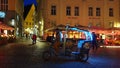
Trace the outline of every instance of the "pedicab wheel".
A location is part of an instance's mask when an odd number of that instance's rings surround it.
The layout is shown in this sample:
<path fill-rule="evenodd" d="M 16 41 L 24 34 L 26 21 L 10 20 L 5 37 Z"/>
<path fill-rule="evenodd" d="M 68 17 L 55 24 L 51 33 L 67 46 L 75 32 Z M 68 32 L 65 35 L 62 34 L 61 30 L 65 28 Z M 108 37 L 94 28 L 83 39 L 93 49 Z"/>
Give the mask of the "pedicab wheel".
<path fill-rule="evenodd" d="M 79 55 L 79 59 L 84 62 L 88 62 L 87 61 L 89 57 L 90 56 L 86 53 L 84 54 Z"/>
<path fill-rule="evenodd" d="M 43 60 L 45 61 L 49 61 L 51 58 L 51 53 L 48 51 L 44 51 L 42 55 Z"/>

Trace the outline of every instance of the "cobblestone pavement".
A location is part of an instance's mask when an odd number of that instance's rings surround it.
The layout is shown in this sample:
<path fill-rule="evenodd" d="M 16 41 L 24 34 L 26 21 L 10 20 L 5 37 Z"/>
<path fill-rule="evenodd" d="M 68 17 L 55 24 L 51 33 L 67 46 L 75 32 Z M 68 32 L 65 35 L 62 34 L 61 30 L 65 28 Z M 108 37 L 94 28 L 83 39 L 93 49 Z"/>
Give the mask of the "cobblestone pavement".
<path fill-rule="evenodd" d="M 120 64 L 119 66 L 120 60 L 120 53 L 119 55 L 120 49 L 118 48 L 99 48 L 96 52 L 90 51 L 90 57 L 88 61 L 89 62 L 83 62 L 75 60 L 72 58 L 68 58 L 64 57 L 54 58 L 53 60 L 46 62 L 42 60 L 41 55 L 42 57 L 42 52 L 48 47 L 49 43 L 47 43 L 43 40 L 38 39 L 36 44 L 34 45 L 32 45 L 32 41 L 31 39 L 27 39 L 23 38 L 18 40 L 16 40 L 18 41 L 14 43 L 10 43 L 6 45 L 0 47 L 0 68 L 120 68 Z"/>

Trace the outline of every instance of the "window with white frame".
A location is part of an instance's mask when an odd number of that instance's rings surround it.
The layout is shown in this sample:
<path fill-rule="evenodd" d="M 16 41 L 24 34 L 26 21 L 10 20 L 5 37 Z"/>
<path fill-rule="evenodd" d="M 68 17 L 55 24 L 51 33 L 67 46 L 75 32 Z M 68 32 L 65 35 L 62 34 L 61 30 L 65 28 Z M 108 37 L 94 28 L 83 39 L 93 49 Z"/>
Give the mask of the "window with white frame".
<path fill-rule="evenodd" d="M 69 16 L 71 15 L 71 8 L 72 7 L 68 6 L 66 8 L 66 15 Z"/>
<path fill-rule="evenodd" d="M 113 8 L 109 8 L 109 16 L 112 17 L 114 16 L 113 12 Z"/>
<path fill-rule="evenodd" d="M 79 16 L 79 7 L 75 7 L 74 13 L 76 13 L 73 15 L 78 16 Z"/>
<path fill-rule="evenodd" d="M 56 15 L 56 7 L 57 6 L 53 5 L 51 7 L 51 15 Z"/>
<path fill-rule="evenodd" d="M 88 16 L 93 16 L 93 9 L 94 8 L 90 7 L 88 9 Z"/>
<path fill-rule="evenodd" d="M 100 16 L 101 14 L 100 15 L 101 11 L 100 13 L 100 8 L 96 8 L 96 16 Z"/>

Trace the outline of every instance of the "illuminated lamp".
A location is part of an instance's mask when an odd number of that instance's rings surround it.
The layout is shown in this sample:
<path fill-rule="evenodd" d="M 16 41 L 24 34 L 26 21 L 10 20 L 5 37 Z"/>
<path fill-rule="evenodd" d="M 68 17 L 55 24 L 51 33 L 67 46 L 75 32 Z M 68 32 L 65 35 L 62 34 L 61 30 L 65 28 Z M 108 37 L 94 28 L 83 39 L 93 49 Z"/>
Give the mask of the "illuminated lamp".
<path fill-rule="evenodd" d="M 5 12 L 1 11 L 0 12 L 0 18 L 5 18 L 5 14 L 6 16 Z"/>
<path fill-rule="evenodd" d="M 15 19 L 12 19 L 11 24 L 13 27 L 15 24 Z"/>

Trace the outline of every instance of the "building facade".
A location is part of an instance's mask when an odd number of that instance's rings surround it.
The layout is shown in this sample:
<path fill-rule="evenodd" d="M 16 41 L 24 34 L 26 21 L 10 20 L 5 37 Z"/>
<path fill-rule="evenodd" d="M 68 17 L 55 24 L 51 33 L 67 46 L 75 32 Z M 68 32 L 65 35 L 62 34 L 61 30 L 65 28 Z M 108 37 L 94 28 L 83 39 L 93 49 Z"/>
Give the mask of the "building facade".
<path fill-rule="evenodd" d="M 23 11 L 24 7 L 23 3 L 25 3 L 23 1 L 25 0 L 0 0 L 0 11 L 5 13 L 5 16 L 0 18 L 0 22 L 1 21 L 6 24 L 15 28 L 15 33 L 14 31 L 15 35 L 20 36 L 22 35 L 22 27 L 23 17 L 23 13 L 24 9 Z"/>
<path fill-rule="evenodd" d="M 38 9 L 37 9 L 39 17 L 38 18 L 38 22 L 41 21 L 44 23 L 44 29 L 47 29 L 55 26 L 61 24 L 65 25 L 68 24 L 72 26 L 79 25 L 87 26 L 90 27 L 94 27 L 92 26 L 96 27 L 107 28 L 111 28 L 115 27 L 120 28 L 120 1 L 118 0 L 38 0 Z"/>
<path fill-rule="evenodd" d="M 47 3 L 43 0 L 36 0 L 38 4 L 37 6 L 36 15 L 36 23 L 38 26 L 38 30 L 40 38 L 42 36 L 43 36 L 45 28 L 44 30 L 44 27 L 46 27 L 44 24 L 45 19 L 44 14 L 45 16 L 45 10 L 44 12 L 45 3 Z M 49 24 L 48 23 L 48 25 L 49 25 Z"/>
<path fill-rule="evenodd" d="M 33 34 L 35 30 L 34 31 L 35 21 L 35 5 L 33 4 L 29 6 L 31 7 L 30 8 L 28 13 L 26 17 L 25 18 L 23 26 L 24 30 L 24 34 Z M 25 7 L 25 9 L 26 9 L 26 8 Z"/>

